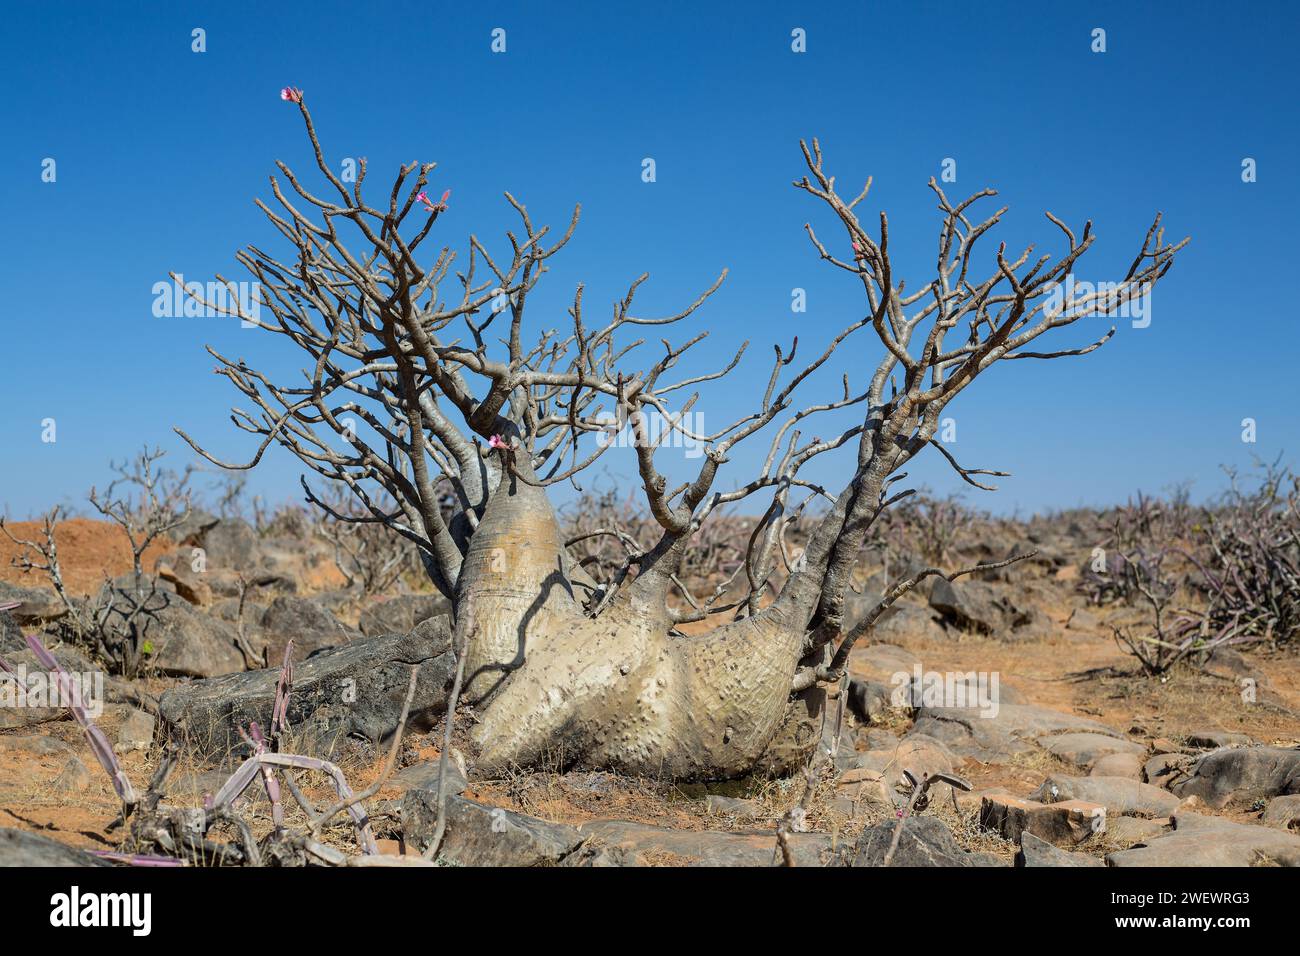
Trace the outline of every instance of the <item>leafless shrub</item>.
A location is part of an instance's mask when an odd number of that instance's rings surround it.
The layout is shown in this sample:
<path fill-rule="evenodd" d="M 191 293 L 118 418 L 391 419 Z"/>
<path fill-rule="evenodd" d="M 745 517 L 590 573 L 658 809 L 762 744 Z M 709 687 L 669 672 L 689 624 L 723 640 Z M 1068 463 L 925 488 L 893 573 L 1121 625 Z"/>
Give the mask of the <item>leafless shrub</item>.
<path fill-rule="evenodd" d="M 1294 643 L 1300 634 L 1300 477 L 1277 461 L 1262 467 L 1258 485 L 1250 490 L 1243 489 L 1238 471 L 1227 468 L 1231 486 L 1216 508 L 1207 510 L 1202 519 L 1200 547 L 1188 557 L 1197 570 L 1196 584 L 1208 602 L 1205 616 L 1210 634 L 1233 642 L 1262 641 L 1283 644 Z"/>
<path fill-rule="evenodd" d="M 321 508 L 322 516 L 314 531 L 332 546 L 335 565 L 343 576 L 347 587 L 359 590 L 366 595 L 387 593 L 407 575 L 419 572 L 419 561 L 414 547 L 364 510 L 346 488 L 337 484 L 329 484 L 324 491 L 312 494 L 312 498 Z"/>
<path fill-rule="evenodd" d="M 1194 651 L 1209 649 L 1222 641 L 1207 642 L 1203 636 L 1200 618 L 1191 612 L 1171 609 L 1171 603 L 1178 591 L 1178 582 L 1163 570 L 1169 552 L 1161 552 L 1153 556 L 1143 555 L 1137 560 L 1121 554 L 1119 576 L 1127 592 L 1141 595 L 1152 612 L 1149 633 L 1134 633 L 1131 627 L 1111 627 L 1117 644 L 1138 660 L 1145 672 L 1153 676 L 1162 675 Z"/>
<path fill-rule="evenodd" d="M 145 637 L 146 619 L 164 605 L 154 578 L 144 574 L 143 556 L 150 546 L 183 523 L 190 514 L 189 468 L 179 473 L 157 466 L 165 451 L 145 448 L 130 461 L 112 466 L 118 475 L 102 493 L 92 487 L 87 498 L 97 512 L 123 530 L 131 549 L 132 571 L 127 583 L 106 578 L 98 593 L 86 602 L 70 594 L 63 577 L 55 534 L 61 511 L 57 506 L 44 516 L 41 540 L 19 539 L 0 520 L 0 530 L 22 550 L 12 563 L 24 571 L 44 573 L 68 612 L 57 624 L 65 637 L 89 649 L 116 672 L 133 677 L 146 668 L 152 649 Z"/>

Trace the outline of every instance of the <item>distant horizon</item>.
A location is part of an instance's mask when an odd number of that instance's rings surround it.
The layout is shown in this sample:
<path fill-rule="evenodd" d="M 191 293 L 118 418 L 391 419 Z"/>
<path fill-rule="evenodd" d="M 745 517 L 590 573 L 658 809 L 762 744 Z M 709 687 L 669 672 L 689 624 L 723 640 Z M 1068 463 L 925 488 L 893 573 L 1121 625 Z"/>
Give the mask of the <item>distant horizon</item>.
<path fill-rule="evenodd" d="M 797 140 L 817 136 L 844 192 L 874 177 L 863 221 L 888 211 L 893 255 L 912 289 L 932 276 L 938 219 L 926 181 L 933 175 L 953 199 L 993 186 L 1011 210 L 982 249 L 986 269 L 998 242 L 1060 254 L 1060 234 L 1043 216 L 1047 209 L 1077 229 L 1090 217 L 1099 237 L 1077 278 L 1097 282 L 1121 278 L 1157 210 L 1170 238 L 1192 237 L 1140 317 L 1117 319 L 1114 339 L 1086 357 L 998 366 L 952 405 L 962 464 L 1011 472 L 992 494 L 967 487 L 932 449 L 920 456 L 908 483 L 1003 517 L 1105 507 L 1188 483 L 1198 503 L 1224 491 L 1223 465 L 1248 473 L 1255 459 L 1297 466 L 1300 436 L 1295 369 L 1300 349 L 1279 242 L 1300 206 L 1295 76 L 1287 31 L 1268 29 L 1289 7 L 1264 3 L 1239 16 L 1207 3 L 1182 6 L 1177 16 L 1116 3 L 1033 11 L 927 2 L 899 10 L 820 9 L 809 14 L 762 2 L 739 14 L 670 4 L 651 17 L 580 3 L 563 19 L 543 10 L 437 11 L 413 3 L 378 4 L 402 33 L 356 32 L 350 5 L 331 0 L 300 11 L 235 3 L 210 11 L 147 4 L 123 10 L 64 3 L 12 9 L 0 49 L 10 147 L 0 159 L 6 185 L 6 345 L 0 513 L 26 521 L 110 481 L 109 463 L 158 444 L 175 470 L 194 460 L 174 425 L 230 460 L 247 460 L 257 444 L 228 421 L 242 397 L 212 370 L 205 344 L 285 376 L 305 364 L 287 340 L 225 320 L 155 315 L 156 287 L 173 271 L 192 281 L 247 280 L 232 255 L 247 243 L 284 248 L 251 199 L 267 197 L 277 158 L 317 182 L 296 109 L 277 95 L 286 84 L 305 89 L 330 163 L 369 157 L 368 196 L 385 196 L 400 162 L 437 160 L 430 193 L 453 190 L 437 241 L 464 252 L 471 232 L 496 249 L 510 220 L 503 189 L 560 230 L 579 201 L 583 220 L 530 303 L 530 331 L 564 325 L 576 285 L 586 283 L 586 306 L 599 318 L 643 270 L 642 312 L 666 316 L 686 306 L 726 267 L 728 280 L 680 332 L 710 331 L 708 345 L 681 369 L 693 375 L 724 365 L 744 338 L 751 344 L 736 373 L 697 406 L 709 423 L 734 420 L 762 390 L 775 342 L 811 355 L 865 308 L 851 278 L 817 259 L 802 225 L 844 244 L 815 202 L 790 186 L 804 171 Z M 301 500 L 298 461 L 276 448 L 249 474 L 249 492 L 269 502 Z M 804 401 L 826 397 L 847 373 L 857 388 L 880 351 L 863 337 L 804 386 Z M 632 450 L 616 448 L 578 481 L 640 490 Z M 760 467 L 767 441 L 758 435 L 718 474 L 717 490 L 745 482 Z M 1105 331 L 1099 319 L 1042 339 L 1044 349 L 1079 347 Z M 808 477 L 838 491 L 851 477 L 843 454 L 810 467 Z M 963 38 L 950 70 L 933 68 L 946 36 Z M 664 463 L 671 480 L 691 472 L 685 453 Z M 324 54 L 343 35 L 351 45 L 348 63 Z M 492 29 L 508 33 L 507 52 L 491 52 Z M 384 89 L 359 64 L 384 63 Z M 553 490 L 561 505 L 577 494 L 567 483 Z M 806 53 L 792 49 L 792 30 L 805 31 Z M 642 181 L 644 159 L 655 159 L 656 181 Z M 807 312 L 791 312 L 796 290 L 806 293 Z M 1105 52 L 1094 52 L 1094 30 L 1105 30 Z M 58 440 L 41 440 L 52 419 Z"/>

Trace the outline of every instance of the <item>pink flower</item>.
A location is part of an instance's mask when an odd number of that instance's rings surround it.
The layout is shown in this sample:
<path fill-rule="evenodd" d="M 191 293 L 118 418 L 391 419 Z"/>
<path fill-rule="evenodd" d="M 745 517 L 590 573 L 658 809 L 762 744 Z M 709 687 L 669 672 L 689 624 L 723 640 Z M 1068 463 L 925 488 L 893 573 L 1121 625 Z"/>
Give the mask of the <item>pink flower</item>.
<path fill-rule="evenodd" d="M 509 447 L 500 435 L 492 435 L 489 440 L 489 446 L 494 449 L 503 450 Z"/>
<path fill-rule="evenodd" d="M 423 191 L 416 195 L 416 199 L 422 203 L 427 211 L 433 213 L 445 211 L 447 207 L 447 200 L 451 193 L 450 188 L 443 193 L 440 203 L 434 204 Z"/>
<path fill-rule="evenodd" d="M 296 103 L 301 103 L 302 99 L 302 90 L 297 88 L 289 87 L 284 87 L 280 92 L 280 98 L 285 101 Z"/>

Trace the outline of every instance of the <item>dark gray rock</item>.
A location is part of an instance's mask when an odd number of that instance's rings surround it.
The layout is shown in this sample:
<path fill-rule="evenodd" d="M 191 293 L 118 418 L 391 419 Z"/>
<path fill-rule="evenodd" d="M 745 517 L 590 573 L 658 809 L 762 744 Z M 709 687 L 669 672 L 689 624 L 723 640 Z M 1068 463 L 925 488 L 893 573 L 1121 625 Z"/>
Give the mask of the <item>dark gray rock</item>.
<path fill-rule="evenodd" d="M 1261 824 L 1292 830 L 1300 830 L 1300 794 L 1292 794 L 1272 798 L 1268 803 L 1261 817 Z"/>
<path fill-rule="evenodd" d="M 248 574 L 260 565 L 261 553 L 259 537 L 251 525 L 241 519 L 225 518 L 218 520 L 197 536 L 197 543 L 205 550 L 208 570 L 229 570 Z"/>
<path fill-rule="evenodd" d="M 360 640 L 321 652 L 295 667 L 289 714 L 290 733 L 299 739 L 306 737 L 316 749 L 331 753 L 343 738 L 359 737 L 379 744 L 396 729 L 408 685 L 410 665 L 419 663 L 421 667 L 408 729 L 430 730 L 434 718 L 445 710 L 449 680 L 455 668 L 446 619 L 432 619 L 407 634 Z M 184 684 L 165 693 L 160 702 L 160 718 L 168 736 L 188 742 L 206 757 L 220 756 L 241 745 L 239 729 L 256 720 L 264 730 L 270 719 L 279 667 Z"/>
<path fill-rule="evenodd" d="M 995 715 L 988 715 L 978 707 L 921 707 L 912 730 L 938 739 L 959 755 L 974 757 L 982 761 L 996 760 L 1031 751 L 1037 747 L 1039 739 L 1067 732 L 1081 732 L 1120 737 L 1113 729 L 1092 720 L 1030 704 L 1001 703 Z"/>
<path fill-rule="evenodd" d="M 1021 834 L 1020 848 L 1015 857 L 1014 866 L 1019 868 L 1026 867 L 1104 867 L 1105 863 L 1102 859 L 1082 853 L 1066 851 L 1030 833 L 1026 832 Z"/>
<path fill-rule="evenodd" d="M 1106 859 L 1111 867 L 1147 867 L 1254 866 L 1264 864 L 1300 867 L 1300 836 L 1270 827 L 1241 824 L 1218 818 L 1189 813 L 1177 813 L 1173 819 L 1173 829 L 1141 846 L 1110 853 Z"/>
<path fill-rule="evenodd" d="M 397 633 L 407 633 L 422 621 L 435 616 L 448 616 L 451 612 L 450 602 L 440 594 L 409 594 L 398 596 L 369 605 L 360 615 L 359 630 L 368 636 Z"/>
<path fill-rule="evenodd" d="M 873 723 L 880 722 L 891 708 L 891 698 L 894 688 L 875 681 L 854 677 L 850 679 L 847 704 L 852 714 L 865 723 Z"/>
<path fill-rule="evenodd" d="M 22 629 L 18 623 L 8 611 L 0 611 L 0 653 L 21 650 L 26 647 Z"/>
<path fill-rule="evenodd" d="M 83 851 L 62 844 L 47 837 L 25 831 L 9 828 L 0 828 L 0 867 L 107 867 L 111 864 Z"/>
<path fill-rule="evenodd" d="M 1255 800 L 1287 794 L 1300 793 L 1300 750 L 1277 747 L 1235 747 L 1211 751 L 1197 761 L 1188 778 L 1174 783 L 1170 787 L 1171 792 L 1182 798 L 1197 796 L 1217 810 L 1231 801 Z"/>
<path fill-rule="evenodd" d="M 179 543 L 200 543 L 204 535 L 221 520 L 218 516 L 201 510 L 192 510 L 185 517 L 180 524 L 171 530 L 171 537 Z"/>
<path fill-rule="evenodd" d="M 156 721 L 152 714 L 138 709 L 132 709 L 120 725 L 116 748 L 117 752 L 147 751 L 152 745 Z"/>
<path fill-rule="evenodd" d="M 968 853 L 959 846 L 948 827 L 935 817 L 913 816 L 903 819 L 903 829 L 897 849 L 890 863 L 894 867 L 985 867 L 1003 865 L 989 854 Z M 883 866 L 898 821 L 890 820 L 863 831 L 856 844 L 852 866 L 857 867 Z"/>
<path fill-rule="evenodd" d="M 1189 734 L 1186 739 L 1187 746 L 1191 748 L 1206 749 L 1216 749 L 1230 747 L 1250 746 L 1256 742 L 1248 735 L 1211 729 L 1195 731 Z"/>
<path fill-rule="evenodd" d="M 447 796 L 447 826 L 437 857 L 440 862 L 463 866 L 505 866 L 524 867 L 562 865 L 586 843 L 586 836 L 574 827 L 544 821 L 459 796 Z M 435 791 L 409 790 L 403 798 L 401 810 L 402 833 L 409 852 L 422 852 L 434 835 L 438 811 L 438 797 Z"/>
<path fill-rule="evenodd" d="M 964 581 L 951 582 L 941 577 L 935 579 L 930 592 L 929 603 L 945 620 L 960 628 L 990 634 L 1004 627 L 1006 622 L 1004 613 L 997 600 L 997 595 L 993 587 L 987 583 L 974 581 Z"/>
<path fill-rule="evenodd" d="M 41 706 L 49 701 L 48 690 L 52 685 L 42 677 L 39 681 L 33 679 L 33 675 L 46 675 L 48 671 L 31 650 L 26 649 L 19 651 L 4 651 L 2 655 L 6 663 L 20 675 L 25 675 L 25 681 L 0 680 L 0 729 L 8 729 L 32 727 L 51 720 L 71 719 L 70 712 L 61 706 Z M 102 669 L 97 667 L 84 656 L 67 646 L 51 646 L 51 642 L 46 644 L 65 671 L 77 675 L 85 675 L 82 689 L 93 694 L 95 690 L 95 674 L 102 674 Z M 103 700 L 92 699 L 83 701 L 90 710 L 103 705 Z"/>
<path fill-rule="evenodd" d="M 633 859 L 653 862 L 667 860 L 693 866 L 733 867 L 738 866 L 766 867 L 779 864 L 781 859 L 773 829 L 728 831 L 678 830 L 621 820 L 591 820 L 578 826 L 581 833 L 596 842 L 623 851 Z M 831 836 L 815 833 L 791 833 L 789 840 L 796 867 L 816 867 L 843 863 L 843 846 L 839 855 L 832 849 L 833 843 Z"/>
<path fill-rule="evenodd" d="M 1128 778 L 1096 776 L 1071 776 L 1055 774 L 1049 776 L 1029 798 L 1048 804 L 1071 800 L 1080 800 L 1105 806 L 1110 816 L 1167 817 L 1177 809 L 1180 801 L 1166 790 Z"/>
<path fill-rule="evenodd" d="M 282 595 L 274 599 L 267 608 L 259 623 L 259 635 L 267 643 L 267 661 L 277 666 L 282 661 L 285 648 L 291 638 L 294 644 L 293 660 L 300 661 L 325 648 L 334 647 L 350 642 L 361 636 L 359 632 L 342 623 L 329 611 L 314 601 L 296 596 Z M 411 627 L 389 633 L 405 634 L 411 632 Z"/>
<path fill-rule="evenodd" d="M 0 604 L 16 601 L 21 602 L 19 606 L 7 612 L 0 612 L 0 618 L 9 617 L 20 626 L 37 627 L 66 615 L 67 608 L 53 591 L 45 588 L 23 587 L 0 581 Z"/>
<path fill-rule="evenodd" d="M 439 783 L 441 761 L 437 759 L 418 762 L 394 774 L 388 785 L 403 790 L 431 790 L 436 793 Z M 447 763 L 445 784 L 448 795 L 459 795 L 468 787 L 468 781 L 454 760 L 449 759 Z"/>
<path fill-rule="evenodd" d="M 1110 735 L 1091 732 L 1076 732 L 1043 737 L 1037 742 L 1046 750 L 1065 761 L 1083 769 L 1091 768 L 1101 758 L 1114 755 L 1127 755 L 1136 759 L 1145 753 L 1145 747 L 1137 743 Z"/>
<path fill-rule="evenodd" d="M 1144 782 L 1167 788 L 1179 781 L 1187 778 L 1197 759 L 1192 755 L 1181 753 L 1160 753 L 1154 755 L 1144 763 L 1142 774 Z"/>

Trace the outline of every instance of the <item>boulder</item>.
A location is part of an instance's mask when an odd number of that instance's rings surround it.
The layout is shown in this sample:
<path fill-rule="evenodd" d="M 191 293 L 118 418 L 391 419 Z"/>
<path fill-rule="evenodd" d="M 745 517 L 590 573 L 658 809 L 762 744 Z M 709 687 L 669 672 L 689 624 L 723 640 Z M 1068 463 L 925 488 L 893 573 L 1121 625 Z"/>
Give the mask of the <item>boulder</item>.
<path fill-rule="evenodd" d="M 1054 774 L 1047 777 L 1043 784 L 1031 795 L 1032 799 L 1047 803 L 1072 800 L 1081 800 L 1104 805 L 1111 816 L 1167 817 L 1178 808 L 1179 799 L 1163 789 L 1131 779 L 1118 777 L 1089 776 L 1085 777 Z"/>
<path fill-rule="evenodd" d="M 39 627 L 50 621 L 56 620 L 67 614 L 67 608 L 52 589 L 29 587 L 21 587 L 0 580 L 0 604 L 19 601 L 19 606 L 6 612 L 0 612 L 0 619 L 9 618 L 22 627 Z"/>
<path fill-rule="evenodd" d="M 360 633 L 339 621 L 331 612 L 312 600 L 290 595 L 283 595 L 275 598 L 266 609 L 258 625 L 261 640 L 266 642 L 268 663 L 278 665 L 282 661 L 285 648 L 290 639 L 294 641 L 293 659 L 300 662 L 320 650 L 345 644 L 360 637 Z M 413 628 L 407 628 L 389 633 L 408 634 Z"/>
<path fill-rule="evenodd" d="M 502 808 L 490 806 L 462 796 L 448 796 L 446 800 L 446 830 L 436 858 L 440 862 L 462 866 L 518 867 L 592 865 L 618 865 L 618 855 L 604 854 L 588 844 L 588 836 L 574 827 L 544 821 Z M 409 852 L 422 852 L 434 834 L 438 812 L 438 797 L 435 791 L 415 789 L 407 792 L 402 801 L 401 814 L 403 838 Z"/>
<path fill-rule="evenodd" d="M 1196 758 L 1189 754 L 1171 752 L 1173 753 L 1157 753 L 1145 762 L 1143 766 L 1142 778 L 1144 782 L 1167 788 L 1174 783 L 1187 777 Z"/>
<path fill-rule="evenodd" d="M 963 868 L 1001 866 L 1001 862 L 989 854 L 967 852 L 960 847 L 948 827 L 935 817 L 911 816 L 903 819 L 901 836 L 890 865 L 894 867 L 959 867 Z M 863 831 L 856 843 L 851 866 L 856 867 L 883 866 L 897 826 L 897 821 L 889 820 Z"/>
<path fill-rule="evenodd" d="M 132 709 L 119 728 L 117 744 L 115 748 L 118 752 L 147 751 L 152 745 L 156 721 L 153 715 L 145 711 Z"/>
<path fill-rule="evenodd" d="M 82 793 L 88 790 L 94 785 L 95 779 L 90 770 L 76 755 L 68 758 L 62 769 L 49 785 L 52 791 L 62 794 L 73 794 Z"/>
<path fill-rule="evenodd" d="M 395 788 L 403 791 L 414 790 L 431 790 L 436 794 L 439 785 L 441 760 L 433 759 L 420 762 L 407 767 L 396 773 L 387 783 L 385 788 Z M 447 763 L 445 785 L 448 795 L 461 795 L 468 786 L 468 782 L 455 760 L 448 759 Z"/>
<path fill-rule="evenodd" d="M 1292 794 L 1272 798 L 1268 803 L 1261 817 L 1261 821 L 1264 825 L 1279 827 L 1283 829 L 1300 830 L 1300 794 Z"/>
<path fill-rule="evenodd" d="M 451 612 L 450 602 L 440 594 L 409 594 L 393 597 L 367 606 L 360 614 L 359 625 L 360 632 L 368 636 L 397 633 L 408 633 L 421 621 L 437 616 L 449 616 Z"/>
<path fill-rule="evenodd" d="M 951 582 L 942 577 L 934 578 L 929 597 L 929 605 L 948 622 L 959 628 L 989 634 L 1002 630 L 1008 623 L 1003 609 L 998 602 L 997 593 L 991 585 L 976 581 L 959 581 Z"/>
<path fill-rule="evenodd" d="M 247 575 L 260 565 L 261 552 L 258 534 L 248 522 L 237 518 L 221 518 L 196 536 L 197 543 L 204 549 L 209 570 L 228 570 Z"/>
<path fill-rule="evenodd" d="M 26 647 L 22 628 L 8 611 L 0 611 L 0 654 L 9 651 L 17 651 Z"/>
<path fill-rule="evenodd" d="M 732 817 L 755 817 L 760 815 L 764 812 L 761 804 L 754 800 L 724 796 L 715 794 L 708 794 L 705 798 L 705 805 L 707 810 L 712 813 Z"/>
<path fill-rule="evenodd" d="M 992 790 L 982 794 L 978 821 L 982 828 L 995 832 L 1010 842 L 1020 843 L 1023 834 L 1029 833 L 1056 845 L 1075 845 L 1106 829 L 1106 808 L 1099 804 L 1078 800 L 1066 800 L 1049 804 L 1037 800 L 1018 797 L 1004 790 Z"/>
<path fill-rule="evenodd" d="M 1106 841 L 1113 846 L 1127 848 L 1140 843 L 1144 844 L 1150 840 L 1159 836 L 1165 832 L 1166 828 L 1165 822 L 1129 816 L 1113 816 L 1108 818 Z"/>
<path fill-rule="evenodd" d="M 1065 851 L 1031 833 L 1026 832 L 1021 834 L 1021 843 L 1014 862 L 1014 867 L 1104 867 L 1105 863 L 1102 859 L 1083 853 Z"/>
<path fill-rule="evenodd" d="M 319 653 L 295 667 L 289 714 L 290 733 L 320 750 L 331 753 L 340 741 L 353 735 L 378 744 L 395 731 L 408 687 L 410 665 L 421 664 L 409 727 L 428 730 L 436 716 L 445 710 L 454 661 L 446 619 L 434 618 L 407 634 L 360 640 Z M 239 730 L 255 720 L 265 729 L 270 719 L 279 667 L 187 683 L 166 692 L 160 700 L 159 714 L 168 736 L 188 742 L 206 757 L 220 756 L 241 745 Z"/>
<path fill-rule="evenodd" d="M 109 863 L 81 850 L 66 846 L 45 836 L 10 828 L 0 828 L 0 867 L 109 867 Z"/>
<path fill-rule="evenodd" d="M 579 824 L 579 831 L 597 843 L 622 851 L 635 859 L 651 862 L 671 862 L 693 866 L 771 866 L 782 861 L 773 829 L 725 831 L 679 830 L 622 820 L 590 820 Z M 812 867 L 830 865 L 838 860 L 831 836 L 814 833 L 790 833 L 789 841 L 796 866 Z"/>
<path fill-rule="evenodd" d="M 1084 608 L 1076 608 L 1071 613 L 1066 623 L 1066 628 L 1070 630 L 1090 632 L 1098 630 L 1101 626 L 1101 621 L 1090 611 Z"/>
<path fill-rule="evenodd" d="M 1216 730 L 1198 730 L 1187 735 L 1186 741 L 1187 747 L 1201 749 L 1216 749 L 1230 747 L 1250 746 L 1256 742 L 1247 734 L 1238 733 Z"/>
<path fill-rule="evenodd" d="M 37 756 L 74 756 L 74 750 L 66 743 L 56 738 L 44 735 L 32 734 L 34 735 L 8 735 L 0 736 L 0 751 L 12 750 L 25 752 Z"/>
<path fill-rule="evenodd" d="M 1193 767 L 1189 777 L 1172 784 L 1169 790 L 1180 797 L 1198 796 L 1213 808 L 1218 809 L 1233 801 L 1250 801 L 1282 795 L 1300 793 L 1300 748 L 1262 747 L 1235 747 L 1211 751 L 1200 758 Z"/>
<path fill-rule="evenodd" d="M 195 606 L 206 607 L 213 602 L 213 592 L 202 571 L 195 569 L 195 548 L 182 549 L 160 558 L 156 564 L 156 568 L 159 578 L 171 584 L 178 595 Z"/>
<path fill-rule="evenodd" d="M 1086 770 L 1103 757 L 1119 754 L 1127 755 L 1136 760 L 1145 753 L 1145 747 L 1134 742 L 1107 734 L 1092 732 L 1073 732 L 1039 738 L 1038 743 L 1049 752 L 1065 761 Z"/>
<path fill-rule="evenodd" d="M 1030 704 L 1000 703 L 996 714 L 988 715 L 979 708 L 923 707 L 918 711 L 913 730 L 941 741 L 957 755 L 973 757 L 982 761 L 1004 760 L 1017 754 L 1033 751 L 1040 740 L 1060 733 L 1081 732 L 1110 736 L 1122 740 L 1114 730 L 1093 720 Z"/>
<path fill-rule="evenodd" d="M 17 681 L 0 672 L 0 730 L 31 727 L 53 720 L 71 719 L 71 714 L 61 704 L 47 707 L 54 684 L 47 678 L 48 670 L 30 650 L 4 651 L 0 656 L 23 679 Z M 50 646 L 49 648 L 64 670 L 82 678 L 80 688 L 90 699 L 83 698 L 83 703 L 91 710 L 105 703 L 99 695 L 111 681 L 104 678 L 103 671 L 80 653 L 68 646 Z"/>
<path fill-rule="evenodd" d="M 1300 866 L 1300 836 L 1271 827 L 1235 823 L 1224 819 L 1180 811 L 1173 818 L 1173 829 L 1141 846 L 1110 853 L 1106 858 L 1108 865 L 1115 867 L 1151 867 L 1254 866 L 1268 863 L 1285 866 Z"/>
<path fill-rule="evenodd" d="M 1100 757 L 1091 766 L 1089 774 L 1093 776 L 1119 777 L 1136 780 L 1143 780 L 1144 761 L 1140 754 L 1129 752 L 1127 753 L 1110 753 Z"/>
<path fill-rule="evenodd" d="M 892 613 L 882 616 L 872 628 L 871 635 L 873 640 L 893 641 L 918 638 L 935 640 L 944 638 L 947 633 L 930 610 L 913 605 L 895 604 Z"/>
<path fill-rule="evenodd" d="M 921 663 L 920 659 L 914 654 L 897 645 L 885 643 L 874 643 L 866 645 L 856 645 L 850 654 L 847 669 L 853 675 L 889 686 L 898 686 L 892 682 L 896 675 L 904 674 L 910 677 Z"/>

